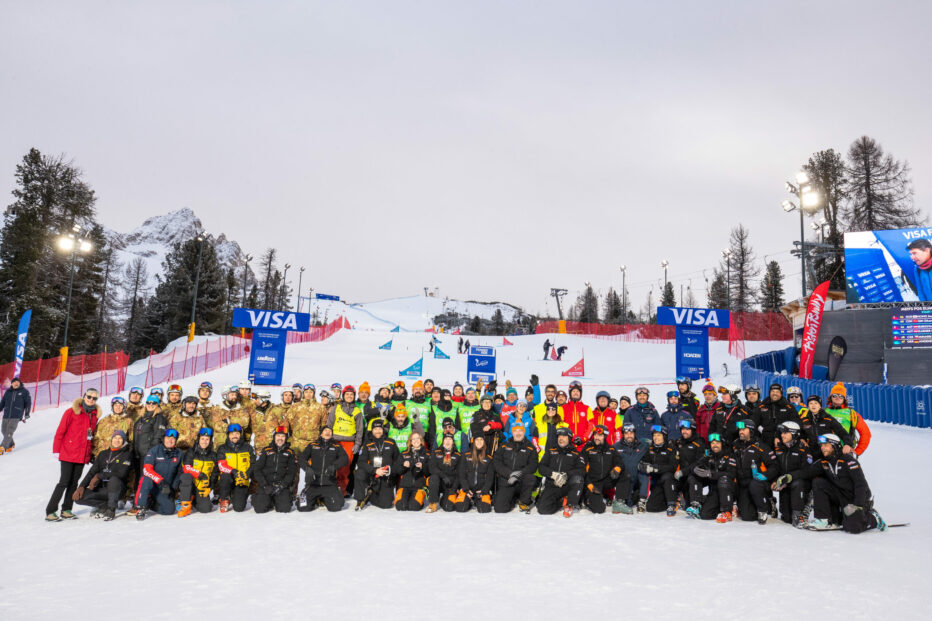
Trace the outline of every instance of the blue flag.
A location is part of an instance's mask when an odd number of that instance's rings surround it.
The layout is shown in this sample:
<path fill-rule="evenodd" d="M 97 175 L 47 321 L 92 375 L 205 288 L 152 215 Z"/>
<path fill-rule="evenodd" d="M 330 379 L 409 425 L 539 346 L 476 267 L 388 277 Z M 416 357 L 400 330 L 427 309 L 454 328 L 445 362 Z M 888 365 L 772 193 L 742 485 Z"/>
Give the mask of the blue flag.
<path fill-rule="evenodd" d="M 391 350 L 393 342 L 393 340 L 391 340 L 384 344 L 379 347 L 380 350 Z"/>
<path fill-rule="evenodd" d="M 27 339 L 32 312 L 30 308 L 23 313 L 19 323 L 15 355 L 13 377 L 19 377 L 24 358 Z"/>
<path fill-rule="evenodd" d="M 391 332 L 400 332 L 400 325 L 392 329 Z"/>
<path fill-rule="evenodd" d="M 441 351 L 439 347 L 435 346 L 434 349 L 434 358 L 437 359 L 450 359 L 450 356 Z"/>
<path fill-rule="evenodd" d="M 399 376 L 404 377 L 419 377 L 422 375 L 423 361 L 423 356 L 420 359 L 407 368 L 399 372 Z"/>

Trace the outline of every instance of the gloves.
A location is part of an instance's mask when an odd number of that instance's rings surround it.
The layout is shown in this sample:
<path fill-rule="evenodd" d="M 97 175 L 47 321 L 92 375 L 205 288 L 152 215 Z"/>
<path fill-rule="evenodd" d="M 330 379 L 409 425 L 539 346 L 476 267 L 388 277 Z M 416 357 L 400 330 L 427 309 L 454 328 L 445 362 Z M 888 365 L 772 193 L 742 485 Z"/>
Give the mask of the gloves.
<path fill-rule="evenodd" d="M 711 472 L 708 468 L 697 466 L 693 469 L 693 473 L 698 477 L 707 479 L 711 477 Z"/>
<path fill-rule="evenodd" d="M 239 486 L 243 486 L 248 485 L 249 479 L 243 471 L 239 470 L 234 470 L 233 475 L 235 485 Z"/>
<path fill-rule="evenodd" d="M 539 379 L 537 375 L 536 374 L 532 374 L 529 381 L 531 386 L 538 386 L 539 384 Z"/>
<path fill-rule="evenodd" d="M 784 474 L 777 478 L 775 482 L 775 489 L 780 490 L 784 488 L 792 482 L 792 474 Z"/>
<path fill-rule="evenodd" d="M 198 476 L 198 480 L 204 481 L 208 479 L 208 477 L 206 473 L 202 472 L 200 472 Z"/>
<path fill-rule="evenodd" d="M 650 474 L 657 472 L 657 468 L 656 468 L 651 464 L 643 461 L 638 463 L 638 469 L 641 473 Z"/>
<path fill-rule="evenodd" d="M 849 517 L 860 511 L 864 510 L 862 507 L 852 504 L 848 504 L 843 507 L 843 511 L 844 515 Z"/>
<path fill-rule="evenodd" d="M 80 501 L 83 496 L 85 491 L 85 487 L 78 487 L 75 491 L 72 496 L 72 500 L 75 501 Z"/>
<path fill-rule="evenodd" d="M 324 477 L 329 478 L 333 477 L 336 471 L 333 467 L 334 466 L 329 466 L 324 469 L 323 473 L 322 473 Z"/>
<path fill-rule="evenodd" d="M 453 484 L 453 482 L 452 478 L 443 476 L 441 478 L 442 483 L 443 483 L 445 488 L 451 488 Z"/>
<path fill-rule="evenodd" d="M 614 467 L 616 468 L 613 468 L 610 474 L 610 478 L 613 480 L 617 480 L 619 479 L 621 474 L 621 469 L 618 467 Z"/>
<path fill-rule="evenodd" d="M 560 472 L 555 472 L 551 474 L 551 478 L 554 482 L 557 487 L 562 487 L 566 484 L 567 478 L 567 474 Z"/>
<path fill-rule="evenodd" d="M 94 489 L 96 489 L 100 481 L 99 475 L 95 474 L 92 478 L 89 483 L 89 488 L 93 490 Z"/>
<path fill-rule="evenodd" d="M 512 387 L 512 383 L 509 378 L 505 383 L 506 387 L 506 389 Z"/>
<path fill-rule="evenodd" d="M 26 414 L 21 420 L 21 421 L 24 425 L 26 422 L 30 417 L 30 415 Z"/>
<path fill-rule="evenodd" d="M 159 490 L 162 495 L 169 496 L 171 493 L 171 487 L 167 481 L 163 480 L 159 485 Z"/>
<path fill-rule="evenodd" d="M 511 472 L 507 481 L 508 485 L 512 486 L 519 482 L 523 474 L 520 470 Z"/>
<path fill-rule="evenodd" d="M 752 465 L 752 475 L 755 480 L 762 481 L 766 481 L 766 476 L 762 473 L 760 473 L 756 465 Z"/>
<path fill-rule="evenodd" d="M 679 469 L 674 473 L 674 477 L 676 480 L 680 480 L 681 479 L 683 475 L 683 471 Z"/>
<path fill-rule="evenodd" d="M 586 441 L 582 438 L 577 436 L 573 438 L 573 442 L 574 446 L 579 447 L 584 445 Z"/>

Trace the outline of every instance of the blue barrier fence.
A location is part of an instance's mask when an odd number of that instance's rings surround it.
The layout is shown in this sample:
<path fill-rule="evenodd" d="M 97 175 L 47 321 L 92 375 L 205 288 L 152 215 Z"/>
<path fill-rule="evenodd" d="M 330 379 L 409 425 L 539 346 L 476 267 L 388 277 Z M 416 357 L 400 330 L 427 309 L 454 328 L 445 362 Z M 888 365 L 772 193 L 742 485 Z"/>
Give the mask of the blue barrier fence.
<path fill-rule="evenodd" d="M 929 410 L 932 405 L 932 386 L 922 387 L 860 383 L 846 383 L 849 405 L 868 421 L 877 421 L 924 428 L 931 427 Z M 813 394 L 819 395 L 825 404 L 829 403 L 828 396 L 836 381 L 808 380 L 789 374 L 794 356 L 790 348 L 757 355 L 743 360 L 741 364 L 742 385 L 757 383 L 763 390 L 762 398 L 766 398 L 769 386 L 774 383 L 780 384 L 785 390 L 790 386 L 798 386 L 806 397 Z"/>

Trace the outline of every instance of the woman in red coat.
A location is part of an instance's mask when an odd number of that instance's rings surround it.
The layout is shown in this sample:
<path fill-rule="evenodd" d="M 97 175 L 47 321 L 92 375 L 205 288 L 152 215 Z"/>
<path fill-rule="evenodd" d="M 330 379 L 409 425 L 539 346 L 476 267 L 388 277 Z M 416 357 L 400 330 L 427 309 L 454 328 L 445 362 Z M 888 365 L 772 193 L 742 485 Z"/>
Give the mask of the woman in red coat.
<path fill-rule="evenodd" d="M 76 399 L 62 417 L 53 441 L 53 453 L 58 453 L 61 469 L 60 479 L 55 487 L 46 510 L 46 521 L 59 521 L 63 518 L 72 519 L 76 517 L 72 512 L 73 496 L 82 473 L 84 465 L 90 462 L 91 458 L 94 433 L 98 419 L 97 401 L 99 396 L 98 390 L 92 388 L 87 390 L 82 398 Z M 61 516 L 56 514 L 61 501 Z"/>

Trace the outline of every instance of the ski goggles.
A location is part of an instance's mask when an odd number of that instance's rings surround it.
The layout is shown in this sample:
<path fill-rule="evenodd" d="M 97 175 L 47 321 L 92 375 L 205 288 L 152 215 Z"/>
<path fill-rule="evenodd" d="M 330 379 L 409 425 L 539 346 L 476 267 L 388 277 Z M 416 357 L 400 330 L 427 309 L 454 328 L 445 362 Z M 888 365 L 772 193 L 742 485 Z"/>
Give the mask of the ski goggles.
<path fill-rule="evenodd" d="M 686 428 L 691 429 L 692 427 L 692 421 L 688 420 L 681 420 L 678 425 L 682 430 L 682 428 Z"/>
<path fill-rule="evenodd" d="M 749 427 L 744 421 L 739 421 L 736 423 L 736 427 L 738 430 L 745 429 L 750 429 L 750 425 Z"/>
<path fill-rule="evenodd" d="M 164 436 L 173 438 L 177 440 L 179 437 L 179 433 L 177 430 L 173 429 L 167 429 L 165 432 Z"/>
<path fill-rule="evenodd" d="M 642 387 L 638 387 L 635 391 L 635 396 L 642 394 L 649 396 L 649 391 L 646 387 L 640 386 Z"/>
<path fill-rule="evenodd" d="M 144 395 L 144 390 L 140 387 L 132 387 L 129 392 L 129 395 L 135 394 Z"/>
<path fill-rule="evenodd" d="M 212 383 L 208 381 L 205 381 L 200 384 L 199 388 L 205 388 L 212 392 L 213 391 L 213 387 Z"/>
<path fill-rule="evenodd" d="M 183 392 L 181 386 L 177 384 L 171 384 L 168 389 L 168 393 L 176 393 L 180 394 Z"/>
<path fill-rule="evenodd" d="M 111 404 L 111 405 L 120 404 L 125 406 L 126 401 L 123 397 L 117 396 L 112 399 Z"/>
<path fill-rule="evenodd" d="M 213 437 L 214 433 L 212 428 L 207 427 L 203 427 L 199 430 L 198 434 L 199 438 L 201 436 Z"/>
<path fill-rule="evenodd" d="M 660 425 L 652 425 L 651 428 L 651 432 L 654 433 L 663 433 L 663 427 Z"/>
<path fill-rule="evenodd" d="M 303 385 L 303 390 L 310 390 L 316 392 L 316 386 L 313 384 L 308 383 Z"/>
<path fill-rule="evenodd" d="M 156 387 L 151 389 L 149 394 L 151 395 L 155 395 L 162 396 L 164 393 L 163 389 L 159 387 Z"/>
<path fill-rule="evenodd" d="M 680 392 L 673 390 L 666 392 L 666 395 L 667 399 L 680 396 Z"/>
<path fill-rule="evenodd" d="M 227 433 L 230 434 L 236 432 L 242 432 L 242 427 L 240 424 L 234 423 L 229 425 L 227 429 Z"/>
<path fill-rule="evenodd" d="M 723 442 L 721 435 L 717 433 L 711 433 L 708 438 L 709 442 Z"/>
<path fill-rule="evenodd" d="M 635 425 L 631 423 L 628 423 L 623 425 L 622 430 L 625 433 L 630 432 L 634 432 L 637 430 L 636 429 Z"/>

